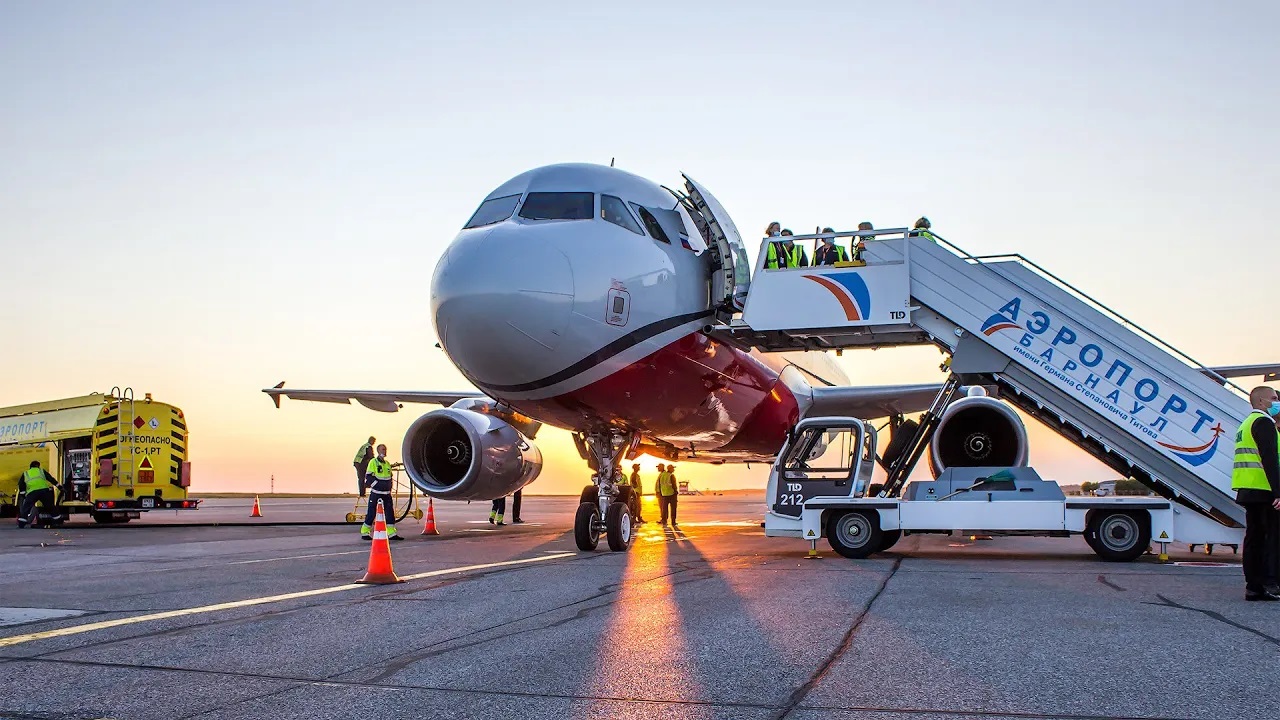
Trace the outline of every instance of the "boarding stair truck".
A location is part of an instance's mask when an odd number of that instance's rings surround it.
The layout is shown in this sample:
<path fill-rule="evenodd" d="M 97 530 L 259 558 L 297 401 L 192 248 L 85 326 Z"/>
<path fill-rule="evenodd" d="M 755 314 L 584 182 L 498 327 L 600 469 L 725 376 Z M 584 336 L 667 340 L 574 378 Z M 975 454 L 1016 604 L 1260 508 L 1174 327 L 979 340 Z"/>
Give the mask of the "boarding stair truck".
<path fill-rule="evenodd" d="M 945 352 L 948 379 L 919 423 L 892 417 L 893 437 L 879 461 L 888 476 L 878 487 L 859 479 L 875 456 L 874 431 L 856 418 L 812 417 L 823 410 L 813 403 L 775 460 L 767 496 L 766 535 L 805 538 L 813 548 L 822 536 L 841 554 L 859 558 L 886 548 L 899 533 L 1082 534 L 1098 554 L 1108 560 L 1133 559 L 1157 542 L 1163 552 L 1169 543 L 1240 545 L 1244 518 L 1230 488 L 1235 432 L 1250 409 L 1244 391 L 1226 379 L 1232 369 L 1208 368 L 1022 256 L 975 257 L 934 234 L 898 229 L 799 236 L 795 240 L 859 238 L 865 243 L 862 262 L 764 271 L 767 244 L 762 245 L 741 315 L 722 314 L 704 332 L 742 347 L 765 351 L 828 350 L 931 344 Z M 1138 479 L 1159 495 L 1153 498 L 1064 498 L 1026 468 L 1026 431 L 1013 407 L 1040 421 L 1121 474 Z M 903 492 L 906 481 L 927 447 L 934 479 Z M 812 464 L 835 446 L 850 448 L 871 442 L 870 447 L 820 469 Z M 1257 366 L 1249 374 L 1275 373 L 1275 367 Z"/>
<path fill-rule="evenodd" d="M 80 397 L 0 408 L 0 516 L 15 517 L 21 502 L 19 479 L 35 459 L 56 480 L 56 510 L 46 521 L 61 522 L 85 514 L 102 524 L 125 523 L 147 511 L 161 509 L 196 510 L 201 501 L 188 496 L 191 478 L 186 417 L 179 408 L 153 400 L 150 394 L 136 401 L 132 390 L 116 388 L 109 394 L 96 393 Z"/>

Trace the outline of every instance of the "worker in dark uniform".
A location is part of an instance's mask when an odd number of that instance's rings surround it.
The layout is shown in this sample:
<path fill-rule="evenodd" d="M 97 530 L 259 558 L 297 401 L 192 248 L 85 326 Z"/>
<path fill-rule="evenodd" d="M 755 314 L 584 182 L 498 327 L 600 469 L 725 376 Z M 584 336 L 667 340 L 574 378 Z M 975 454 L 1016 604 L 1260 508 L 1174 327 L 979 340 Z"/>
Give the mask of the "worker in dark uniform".
<path fill-rule="evenodd" d="M 636 519 L 636 522 L 642 524 L 645 522 L 642 517 L 642 482 L 639 471 L 641 466 L 639 463 L 635 463 L 629 479 L 631 490 L 630 507 L 632 516 Z"/>
<path fill-rule="evenodd" d="M 391 464 L 386 458 L 387 449 L 385 445 L 377 445 L 377 457 L 369 461 L 364 483 L 368 490 L 369 502 L 365 521 L 361 528 L 361 539 L 370 540 L 380 500 L 382 504 L 389 540 L 402 540 L 395 527 L 395 513 L 392 495 L 393 476 Z"/>
<path fill-rule="evenodd" d="M 860 237 L 854 237 L 851 244 L 852 258 L 853 262 L 863 262 L 862 254 L 865 247 L 865 242 L 875 238 L 858 236 Z M 857 228 L 859 232 L 871 231 L 875 229 L 870 221 L 861 221 Z"/>
<path fill-rule="evenodd" d="M 1246 528 L 1242 551 L 1243 568 L 1246 584 L 1245 600 L 1250 601 L 1280 601 L 1277 584 L 1280 561 L 1276 551 L 1280 545 L 1280 432 L 1273 418 L 1280 417 L 1280 397 L 1274 388 L 1259 385 L 1250 392 L 1250 400 L 1253 410 L 1244 420 L 1236 435 L 1232 488 L 1237 491 L 1236 501 L 1246 510 Z"/>
<path fill-rule="evenodd" d="M 522 501 L 522 489 L 517 491 L 513 494 L 512 501 L 512 506 L 513 524 L 522 524 L 525 522 L 521 517 L 520 513 Z"/>
<path fill-rule="evenodd" d="M 822 238 L 820 246 L 816 249 L 814 257 L 814 267 L 818 266 L 833 265 L 838 262 L 847 262 L 849 257 L 844 247 L 837 245 L 833 237 Z M 833 229 L 829 227 L 821 230 L 820 233 L 834 233 Z"/>
<path fill-rule="evenodd" d="M 498 526 L 505 526 L 504 520 L 506 505 L 506 497 L 502 496 L 493 500 L 491 504 L 491 511 L 488 519 L 490 524 L 495 524 Z"/>
<path fill-rule="evenodd" d="M 374 455 L 374 446 L 376 442 L 376 437 L 370 436 L 368 440 L 358 451 L 354 460 L 354 466 L 356 471 L 358 483 L 358 493 L 360 497 L 365 497 L 365 478 L 368 466 Z"/>
<path fill-rule="evenodd" d="M 25 490 L 25 495 L 17 522 L 19 529 L 29 524 L 33 529 L 39 525 L 39 512 L 38 505 L 42 507 L 47 514 L 53 514 L 56 503 L 55 490 L 56 483 L 53 477 L 42 468 L 39 461 L 32 461 L 27 469 L 19 479 L 19 490 Z"/>

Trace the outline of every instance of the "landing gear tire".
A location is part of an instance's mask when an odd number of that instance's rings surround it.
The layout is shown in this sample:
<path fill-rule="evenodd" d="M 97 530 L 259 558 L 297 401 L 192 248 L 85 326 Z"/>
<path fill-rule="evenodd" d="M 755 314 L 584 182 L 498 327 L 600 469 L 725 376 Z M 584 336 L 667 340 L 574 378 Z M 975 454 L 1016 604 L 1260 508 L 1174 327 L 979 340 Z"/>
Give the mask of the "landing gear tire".
<path fill-rule="evenodd" d="M 580 503 L 585 503 L 598 504 L 599 492 L 599 488 L 593 484 L 584 488 L 580 496 Z"/>
<path fill-rule="evenodd" d="M 576 546 L 583 551 L 593 551 L 597 548 L 600 536 L 600 514 L 597 504 L 583 502 L 579 506 L 575 516 L 574 531 Z"/>
<path fill-rule="evenodd" d="M 1145 514 L 1119 511 L 1100 512 L 1093 517 L 1085 533 L 1086 539 L 1099 557 L 1108 562 L 1130 562 L 1141 556 L 1150 547 L 1151 535 L 1149 518 Z"/>
<path fill-rule="evenodd" d="M 605 528 L 608 545 L 611 551 L 618 552 L 627 550 L 631 542 L 632 536 L 632 525 L 629 505 L 625 502 L 615 501 L 609 507 L 606 516 Z"/>
<path fill-rule="evenodd" d="M 878 552 L 884 552 L 891 548 L 901 539 L 902 531 L 900 530 L 882 531 L 882 536 Z"/>
<path fill-rule="evenodd" d="M 844 557 L 852 559 L 863 559 L 881 550 L 883 541 L 883 533 L 880 528 L 877 516 L 859 511 L 851 511 L 839 515 L 828 522 L 827 533 L 828 542 L 832 549 Z"/>

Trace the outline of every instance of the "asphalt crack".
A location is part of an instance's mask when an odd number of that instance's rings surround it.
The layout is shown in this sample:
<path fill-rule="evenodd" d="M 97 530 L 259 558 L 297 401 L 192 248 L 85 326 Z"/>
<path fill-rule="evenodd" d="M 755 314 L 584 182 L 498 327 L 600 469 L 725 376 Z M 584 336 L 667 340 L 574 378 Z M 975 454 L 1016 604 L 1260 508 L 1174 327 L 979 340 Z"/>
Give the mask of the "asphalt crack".
<path fill-rule="evenodd" d="M 858 631 L 869 615 L 872 608 L 902 564 L 903 557 L 897 557 L 862 611 L 852 624 L 839 643 L 805 683 L 791 694 L 783 708 L 772 716 L 773 720 L 783 720 L 791 715 L 812 690 L 827 674 L 836 661 L 848 651 Z"/>
<path fill-rule="evenodd" d="M 1184 610 L 1188 610 L 1202 614 L 1214 620 L 1255 635 L 1273 645 L 1280 646 L 1280 639 L 1256 629 L 1232 620 L 1217 612 L 1180 604 L 1158 593 L 1156 597 L 1160 599 L 1162 603 L 1143 603 L 1159 607 L 1171 607 Z"/>

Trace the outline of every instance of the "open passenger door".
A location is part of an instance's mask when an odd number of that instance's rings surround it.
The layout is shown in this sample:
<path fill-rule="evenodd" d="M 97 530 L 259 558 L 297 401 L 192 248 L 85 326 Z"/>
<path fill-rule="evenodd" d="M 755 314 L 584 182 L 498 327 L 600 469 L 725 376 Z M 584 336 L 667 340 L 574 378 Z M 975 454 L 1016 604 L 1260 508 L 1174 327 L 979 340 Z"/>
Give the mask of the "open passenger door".
<path fill-rule="evenodd" d="M 740 235 L 727 211 L 705 188 L 687 175 L 682 173 L 688 193 L 688 198 L 701 218 L 706 222 L 709 236 L 708 243 L 716 268 L 712 275 L 712 298 L 718 309 L 729 315 L 743 310 L 751 279 L 751 263 Z"/>

